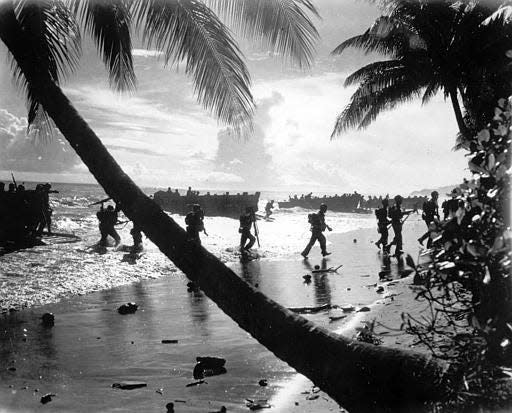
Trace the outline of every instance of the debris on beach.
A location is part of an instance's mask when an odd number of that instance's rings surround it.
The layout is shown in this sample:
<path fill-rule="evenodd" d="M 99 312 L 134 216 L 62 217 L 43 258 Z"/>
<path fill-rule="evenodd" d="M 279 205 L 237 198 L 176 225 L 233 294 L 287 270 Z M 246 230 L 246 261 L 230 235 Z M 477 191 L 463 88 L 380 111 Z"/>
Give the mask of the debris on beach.
<path fill-rule="evenodd" d="M 52 397 L 54 397 L 57 395 L 52 393 L 48 393 L 44 395 L 40 398 L 40 402 L 43 404 L 46 404 L 52 401 Z"/>
<path fill-rule="evenodd" d="M 311 276 L 310 274 L 306 274 L 303 276 L 304 282 L 305 284 L 309 284 L 311 281 Z"/>
<path fill-rule="evenodd" d="M 257 400 L 246 399 L 246 406 L 251 410 L 257 410 L 267 408 L 271 408 L 271 405 L 269 404 L 267 399 L 263 399 Z"/>
<path fill-rule="evenodd" d="M 262 379 L 260 380 L 259 380 L 258 384 L 263 387 L 268 385 L 268 383 L 266 379 Z"/>
<path fill-rule="evenodd" d="M 376 293 L 383 293 L 384 291 L 384 287 L 382 286 L 378 286 L 376 289 Z"/>
<path fill-rule="evenodd" d="M 330 322 L 331 322 L 343 319 L 347 317 L 343 310 L 337 310 L 337 311 L 330 313 L 329 318 Z"/>
<path fill-rule="evenodd" d="M 125 315 L 128 314 L 132 314 L 136 312 L 138 308 L 138 305 L 132 302 L 130 302 L 120 306 L 118 309 L 119 314 Z"/>
<path fill-rule="evenodd" d="M 188 383 L 185 387 L 191 387 L 196 386 L 202 384 L 209 384 L 204 380 L 199 380 L 195 382 Z"/>
<path fill-rule="evenodd" d="M 8 367 L 7 370 L 12 372 L 16 371 L 16 367 L 12 366 L 10 367 Z"/>
<path fill-rule="evenodd" d="M 372 310 L 369 307 L 365 306 L 362 307 L 357 310 L 357 312 L 368 312 Z"/>
<path fill-rule="evenodd" d="M 317 394 L 311 394 L 307 396 L 306 399 L 309 400 L 315 400 L 319 398 L 319 395 Z"/>
<path fill-rule="evenodd" d="M 174 344 L 178 343 L 178 340 L 176 339 L 162 339 L 161 342 L 163 344 Z"/>
<path fill-rule="evenodd" d="M 225 413 L 227 412 L 227 408 L 225 406 L 221 406 L 220 410 L 216 411 L 207 412 L 210 413 Z"/>
<path fill-rule="evenodd" d="M 309 314 L 316 313 L 324 311 L 326 311 L 332 308 L 332 306 L 333 305 L 327 304 L 315 307 L 307 307 L 287 308 L 291 311 L 295 313 L 302 314 Z"/>
<path fill-rule="evenodd" d="M 161 395 L 163 395 L 163 388 L 160 388 L 155 391 L 155 392 Z"/>
<path fill-rule="evenodd" d="M 53 313 L 46 313 L 41 316 L 42 324 L 45 327 L 53 327 L 55 319 Z"/>
<path fill-rule="evenodd" d="M 123 381 L 125 382 L 114 383 L 112 384 L 112 388 L 116 388 L 124 390 L 130 390 L 145 387 L 147 387 L 147 383 L 143 382 L 133 381 Z"/>
<path fill-rule="evenodd" d="M 343 312 L 351 312 L 355 310 L 355 307 L 353 305 L 349 304 L 345 305 L 344 305 L 340 307 Z"/>
<path fill-rule="evenodd" d="M 226 359 L 215 357 L 208 356 L 204 357 L 196 357 L 197 365 L 194 367 L 193 374 L 194 379 L 201 379 L 205 377 L 213 376 L 218 375 L 225 374 L 227 371 L 224 366 L 226 362 Z"/>
<path fill-rule="evenodd" d="M 167 408 L 166 413 L 172 413 L 176 412 L 174 410 L 174 404 L 172 402 L 168 402 L 170 403 L 167 403 L 165 407 Z"/>

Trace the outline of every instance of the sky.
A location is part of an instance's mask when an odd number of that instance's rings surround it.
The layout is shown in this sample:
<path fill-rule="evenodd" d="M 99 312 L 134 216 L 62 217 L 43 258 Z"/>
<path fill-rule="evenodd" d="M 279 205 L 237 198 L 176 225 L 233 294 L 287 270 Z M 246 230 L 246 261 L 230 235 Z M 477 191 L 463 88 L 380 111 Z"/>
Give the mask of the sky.
<path fill-rule="evenodd" d="M 85 42 L 79 70 L 62 84 L 64 92 L 128 174 L 141 186 L 237 190 L 274 190 L 304 193 L 311 192 L 357 192 L 369 194 L 408 193 L 416 190 L 455 184 L 467 175 L 467 160 L 462 151 L 452 151 L 457 128 L 451 105 L 439 94 L 427 106 L 416 100 L 383 114 L 367 129 L 348 131 L 334 140 L 330 139 L 336 116 L 343 110 L 355 88 L 342 87 L 346 76 L 377 57 L 350 50 L 341 56 L 331 57 L 330 52 L 342 41 L 367 29 L 379 14 L 378 9 L 362 0 L 316 0 L 316 4 L 322 19 L 312 19 L 320 33 L 315 62 L 310 70 L 302 71 L 285 63 L 268 51 L 246 41 L 240 41 L 252 79 L 252 91 L 257 104 L 253 135 L 239 139 L 227 133 L 226 128 L 196 102 L 192 83 L 183 72 L 164 66 L 158 52 L 136 45 L 133 50 L 138 86 L 135 92 L 121 94 L 110 91 L 105 69 L 90 42 Z M 26 109 L 22 92 L 14 86 L 5 47 L 0 43 L 0 179 L 8 180 L 12 170 L 19 180 L 36 181 L 93 183 L 94 179 L 59 133 L 50 142 L 40 142 L 26 135 Z"/>

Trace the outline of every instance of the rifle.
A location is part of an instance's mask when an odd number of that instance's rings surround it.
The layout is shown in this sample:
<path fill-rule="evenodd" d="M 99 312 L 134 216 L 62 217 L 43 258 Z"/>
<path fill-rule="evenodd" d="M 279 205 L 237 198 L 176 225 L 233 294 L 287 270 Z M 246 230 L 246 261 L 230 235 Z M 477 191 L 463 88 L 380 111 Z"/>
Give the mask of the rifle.
<path fill-rule="evenodd" d="M 253 222 L 254 226 L 255 234 L 257 241 L 259 249 L 260 247 L 259 233 L 256 221 L 256 217 L 254 213 L 253 214 Z"/>
<path fill-rule="evenodd" d="M 88 205 L 90 207 L 95 205 L 102 204 L 109 201 L 110 200 L 111 200 L 110 196 L 109 198 L 106 198 L 101 200 Z"/>
<path fill-rule="evenodd" d="M 12 172 L 11 171 L 11 175 L 13 183 L 15 185 L 16 191 L 18 187 L 14 176 Z"/>

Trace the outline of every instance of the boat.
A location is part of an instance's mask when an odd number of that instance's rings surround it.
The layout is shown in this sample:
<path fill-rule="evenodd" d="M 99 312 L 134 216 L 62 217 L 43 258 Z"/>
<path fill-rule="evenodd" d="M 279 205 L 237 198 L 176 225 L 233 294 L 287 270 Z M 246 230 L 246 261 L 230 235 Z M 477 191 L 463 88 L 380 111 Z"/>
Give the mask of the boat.
<path fill-rule="evenodd" d="M 223 216 L 238 219 L 245 210 L 246 207 L 252 207 L 254 212 L 258 211 L 258 206 L 260 191 L 253 194 L 246 192 L 234 194 L 227 192 L 220 194 L 212 194 L 209 192 L 200 195 L 199 191 L 193 191 L 190 187 L 185 195 L 181 195 L 178 190 L 171 191 L 170 188 L 166 191 L 157 191 L 153 196 L 154 201 L 163 209 L 169 212 L 177 214 L 184 215 L 191 211 L 192 205 L 199 204 L 207 216 Z"/>
<path fill-rule="evenodd" d="M 293 208 L 297 207 L 305 209 L 319 209 L 321 204 L 326 204 L 329 210 L 335 212 L 355 213 L 364 214 L 372 214 L 373 210 L 379 208 L 382 204 L 382 196 L 378 197 L 370 197 L 366 200 L 364 196 L 356 192 L 350 194 L 344 194 L 340 195 L 316 197 L 311 194 L 303 195 L 298 198 L 296 194 L 292 197 L 291 195 L 287 201 L 278 201 L 279 209 Z M 403 197 L 402 207 L 405 209 L 421 209 L 423 202 L 427 201 L 428 197 Z M 392 198 L 389 205 L 393 204 Z"/>

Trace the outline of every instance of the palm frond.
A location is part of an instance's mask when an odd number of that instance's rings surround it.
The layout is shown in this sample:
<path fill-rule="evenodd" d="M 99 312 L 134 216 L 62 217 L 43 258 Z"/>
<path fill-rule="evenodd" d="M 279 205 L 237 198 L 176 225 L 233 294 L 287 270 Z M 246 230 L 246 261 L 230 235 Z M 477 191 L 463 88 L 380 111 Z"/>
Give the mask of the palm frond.
<path fill-rule="evenodd" d="M 254 107 L 253 99 L 249 88 L 250 80 L 248 71 L 242 59 L 240 51 L 228 30 L 211 10 L 201 2 L 194 0 L 171 1 L 159 0 L 140 0 L 134 2 L 132 11 L 136 22 L 143 34 L 143 40 L 147 45 L 163 51 L 166 64 L 185 61 L 185 72 L 193 77 L 194 89 L 200 103 L 208 109 L 213 111 L 216 117 L 227 124 L 237 127 L 250 126 Z"/>
<path fill-rule="evenodd" d="M 411 75 L 406 67 L 395 69 L 393 75 L 383 80 L 369 78 L 362 82 L 360 86 L 352 96 L 350 101 L 341 114 L 337 117 L 333 131 L 331 135 L 331 140 L 348 129 L 355 128 L 361 129 L 368 126 L 377 116 L 381 111 L 393 108 L 397 104 L 417 96 L 422 88 L 426 86 L 422 81 Z M 395 97 L 397 102 L 392 102 Z"/>
<path fill-rule="evenodd" d="M 134 72 L 130 29 L 131 21 L 130 4 L 129 0 L 72 0 L 70 6 L 77 18 L 82 21 L 86 31 L 92 36 L 108 70 L 110 86 L 119 91 L 135 89 L 136 79 Z"/>
<path fill-rule="evenodd" d="M 428 86 L 427 86 L 424 93 L 423 94 L 422 100 L 422 104 L 426 104 L 430 101 L 432 97 L 436 95 L 440 88 L 440 84 L 431 82 Z"/>
<path fill-rule="evenodd" d="M 65 78 L 76 69 L 81 54 L 80 35 L 78 27 L 67 7 L 59 0 L 23 0 L 16 3 L 15 14 L 20 26 L 30 41 L 34 53 L 32 64 L 37 67 L 39 73 L 48 75 L 51 80 L 58 84 L 61 78 Z M 18 63 L 12 58 L 11 65 L 17 85 L 26 92 L 28 107 L 28 129 L 34 129 L 36 137 L 44 139 L 52 136 L 53 126 L 52 122 L 37 98 L 30 84 L 25 78 Z"/>
<path fill-rule="evenodd" d="M 318 11 L 310 0 L 204 0 L 215 10 L 226 19 L 229 25 L 238 33 L 244 37 L 264 43 L 270 49 L 282 55 L 288 60 L 298 64 L 302 68 L 309 68 L 314 60 L 315 44 L 320 36 L 309 17 L 308 12 L 319 18 Z"/>
<path fill-rule="evenodd" d="M 386 72 L 391 75 L 389 76 L 393 76 L 392 72 L 396 69 L 402 68 L 404 64 L 397 60 L 388 60 L 384 61 L 380 61 L 371 63 L 359 69 L 350 75 L 345 79 L 344 86 L 347 87 L 366 80 L 370 78 L 384 80 Z"/>

